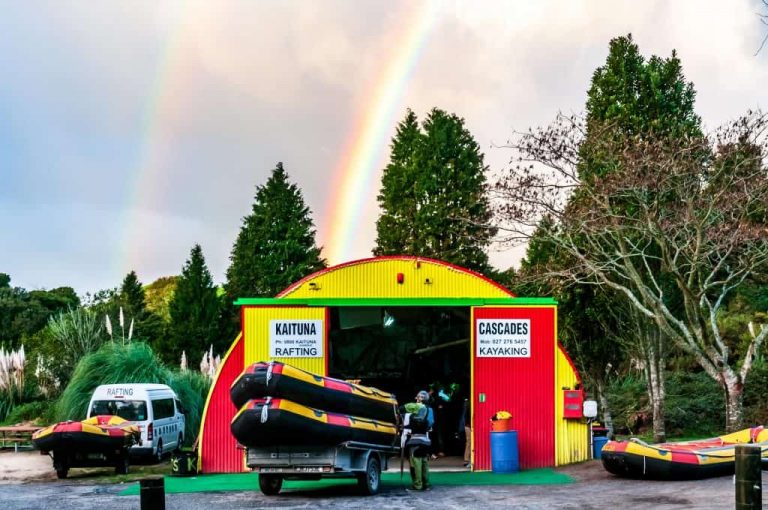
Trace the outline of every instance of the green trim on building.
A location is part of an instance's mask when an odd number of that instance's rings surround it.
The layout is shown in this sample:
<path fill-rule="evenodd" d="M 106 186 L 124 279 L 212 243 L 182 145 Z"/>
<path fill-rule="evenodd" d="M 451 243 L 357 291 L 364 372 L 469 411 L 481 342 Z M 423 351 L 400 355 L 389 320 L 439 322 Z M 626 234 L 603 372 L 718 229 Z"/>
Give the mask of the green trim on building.
<path fill-rule="evenodd" d="M 557 306 L 557 301 L 552 298 L 513 297 L 505 298 L 472 298 L 465 298 L 239 298 L 233 304 L 243 306 L 299 306 L 322 307 L 354 307 L 377 306 L 438 307 L 492 306 L 496 305 L 513 306 Z"/>

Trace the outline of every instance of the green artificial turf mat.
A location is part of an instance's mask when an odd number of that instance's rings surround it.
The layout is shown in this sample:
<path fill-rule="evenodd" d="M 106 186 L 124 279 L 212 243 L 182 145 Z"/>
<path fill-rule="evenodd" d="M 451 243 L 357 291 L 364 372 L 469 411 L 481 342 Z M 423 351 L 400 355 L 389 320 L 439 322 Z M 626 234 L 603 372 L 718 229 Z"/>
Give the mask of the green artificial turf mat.
<path fill-rule="evenodd" d="M 571 483 L 573 479 L 567 475 L 547 468 L 541 469 L 527 470 L 514 473 L 473 472 L 430 472 L 430 483 L 435 486 L 504 485 L 546 485 Z M 215 474 L 192 477 L 165 477 L 165 493 L 211 492 L 216 491 L 240 491 L 259 490 L 257 473 L 237 473 L 235 474 Z M 286 480 L 283 485 L 283 491 L 302 490 L 314 490 L 332 486 L 353 485 L 357 482 L 352 478 L 344 479 L 323 479 L 314 481 Z M 401 480 L 400 473 L 382 473 L 382 487 L 406 486 L 410 485 L 410 478 L 407 470 Z M 120 492 L 121 496 L 139 494 L 139 484 L 137 483 Z"/>

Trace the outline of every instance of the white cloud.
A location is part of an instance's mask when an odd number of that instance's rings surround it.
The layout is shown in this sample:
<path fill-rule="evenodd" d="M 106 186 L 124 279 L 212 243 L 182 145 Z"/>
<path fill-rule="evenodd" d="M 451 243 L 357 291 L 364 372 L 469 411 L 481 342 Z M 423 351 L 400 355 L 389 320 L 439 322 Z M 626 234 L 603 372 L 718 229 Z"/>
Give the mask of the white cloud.
<path fill-rule="evenodd" d="M 329 231 L 325 216 L 334 183 L 329 182 L 350 140 L 356 136 L 354 121 L 370 106 L 371 93 L 419 10 L 413 2 L 355 2 L 145 1 L 122 4 L 69 1 L 39 5 L 24 3 L 5 5 L 0 23 L 0 61 L 5 73 L 0 85 L 0 109 L 12 132 L 6 136 L 0 124 L 0 166 L 5 184 L 0 191 L 0 242 L 23 237 L 17 251 L 3 251 L 0 270 L 10 273 L 17 285 L 52 286 L 68 282 L 81 290 L 117 285 L 126 267 L 119 267 L 120 254 L 107 251 L 94 258 L 83 257 L 82 246 L 93 248 L 109 222 L 95 219 L 132 217 L 140 227 L 111 243 L 130 242 L 137 251 L 133 261 L 142 280 L 179 271 L 193 243 L 201 243 L 215 277 L 221 281 L 241 217 L 248 213 L 256 185 L 264 182 L 277 161 L 283 161 L 292 179 L 299 184 L 314 215 L 321 241 Z M 512 130 L 548 122 L 559 111 L 582 111 L 592 72 L 604 62 L 610 38 L 632 32 L 643 53 L 667 56 L 677 48 L 686 74 L 698 90 L 697 109 L 710 127 L 764 103 L 768 75 L 768 48 L 753 56 L 765 32 L 756 14 L 761 4 L 755 1 L 565 1 L 443 2 L 410 81 L 405 84 L 401 115 L 409 105 L 422 117 L 434 105 L 464 117 L 494 171 L 504 167 L 509 154 L 490 145 L 504 143 Z M 371 189 L 367 208 L 359 213 L 367 225 L 349 257 L 369 256 L 375 234 L 376 189 Z M 77 233 L 78 244 L 56 241 L 61 224 L 27 212 L 36 208 L 64 218 L 83 215 Z M 126 197 L 146 155 L 150 172 L 134 204 Z M 495 263 L 504 268 L 519 258 L 519 252 L 492 253 Z M 55 254 L 60 272 L 27 261 L 47 258 Z M 381 140 L 385 154 L 391 140 Z M 78 264 L 88 259 L 88 271 Z"/>

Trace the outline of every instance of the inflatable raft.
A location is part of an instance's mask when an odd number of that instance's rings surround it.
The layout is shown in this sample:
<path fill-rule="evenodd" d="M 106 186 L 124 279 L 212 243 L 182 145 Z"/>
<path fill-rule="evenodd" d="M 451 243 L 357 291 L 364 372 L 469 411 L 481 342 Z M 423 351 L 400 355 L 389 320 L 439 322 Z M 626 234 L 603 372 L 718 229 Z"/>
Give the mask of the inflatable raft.
<path fill-rule="evenodd" d="M 734 474 L 735 448 L 738 444 L 752 443 L 760 445 L 763 459 L 768 458 L 768 431 L 761 426 L 710 439 L 686 442 L 648 444 L 636 439 L 625 441 L 610 441 L 602 448 L 601 457 L 604 468 L 611 473 L 622 477 L 673 480 L 696 479 Z"/>
<path fill-rule="evenodd" d="M 40 450 L 46 452 L 54 451 L 63 452 L 102 452 L 118 450 L 129 447 L 140 440 L 140 432 L 138 426 L 117 416 L 105 415 L 99 415 L 80 422 L 68 421 L 55 424 L 42 429 L 34 433 L 31 441 Z"/>
<path fill-rule="evenodd" d="M 232 385 L 230 391 L 231 398 L 238 410 L 250 400 L 270 397 L 287 400 L 316 409 L 321 409 L 329 412 L 373 419 L 390 423 L 396 422 L 397 402 L 395 395 L 373 388 L 359 385 L 336 379 L 316 375 L 280 362 L 259 362 L 248 367 Z"/>
<path fill-rule="evenodd" d="M 348 441 L 353 441 L 381 445 L 394 445 L 397 438 L 397 430 L 395 425 L 375 420 L 330 412 L 311 408 L 285 399 L 273 398 L 250 400 L 240 410 L 231 422 L 231 430 L 234 437 L 243 445 L 254 448 L 281 445 L 324 445 L 333 446 Z"/>

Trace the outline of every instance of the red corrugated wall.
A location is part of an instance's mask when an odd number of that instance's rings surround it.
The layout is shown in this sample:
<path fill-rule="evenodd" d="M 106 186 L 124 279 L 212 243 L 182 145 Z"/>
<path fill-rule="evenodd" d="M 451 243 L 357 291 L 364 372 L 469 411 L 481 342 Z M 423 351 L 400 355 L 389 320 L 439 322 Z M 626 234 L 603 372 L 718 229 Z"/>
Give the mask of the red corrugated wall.
<path fill-rule="evenodd" d="M 240 335 L 223 362 L 209 396 L 201 427 L 204 432 L 201 436 L 200 453 L 198 468 L 202 473 L 214 473 L 241 472 L 245 470 L 244 463 L 243 450 L 237 448 L 237 444 L 230 430 L 230 423 L 236 413 L 236 409 L 230 398 L 229 391 L 234 380 L 242 373 L 244 366 L 244 336 Z"/>
<path fill-rule="evenodd" d="M 490 418 L 496 411 L 507 410 L 513 415 L 512 428 L 518 431 L 518 443 L 520 467 L 524 469 L 555 466 L 555 430 L 554 387 L 556 307 L 485 307 L 473 309 L 473 398 L 474 470 L 491 470 L 490 441 Z M 476 345 L 477 319 L 491 319 L 496 318 L 531 319 L 531 358 L 476 357 Z M 481 402 L 481 394 L 485 395 L 485 401 Z"/>

